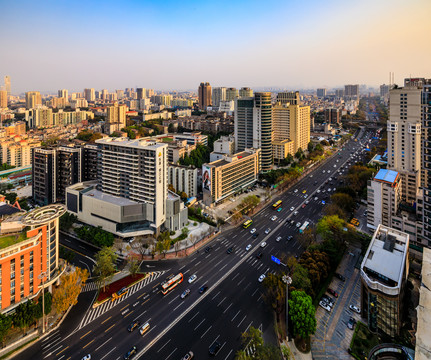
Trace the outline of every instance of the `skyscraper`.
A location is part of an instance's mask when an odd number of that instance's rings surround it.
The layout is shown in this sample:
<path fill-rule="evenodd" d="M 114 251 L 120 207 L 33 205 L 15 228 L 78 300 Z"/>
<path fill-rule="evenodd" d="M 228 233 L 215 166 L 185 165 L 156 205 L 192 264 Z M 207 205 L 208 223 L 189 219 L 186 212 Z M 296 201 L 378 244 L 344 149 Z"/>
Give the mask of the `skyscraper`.
<path fill-rule="evenodd" d="M 94 88 L 88 88 L 84 89 L 84 97 L 87 101 L 91 102 L 95 101 L 95 92 Z"/>
<path fill-rule="evenodd" d="M 269 171 L 272 167 L 273 163 L 272 138 L 272 115 L 271 92 L 257 92 L 255 95 L 255 105 L 253 123 L 253 148 L 261 148 L 261 165 L 262 171 Z"/>
<path fill-rule="evenodd" d="M 253 97 L 253 90 L 247 87 L 242 87 L 239 91 L 239 97 Z"/>
<path fill-rule="evenodd" d="M 58 97 L 61 98 L 66 98 L 64 99 L 68 100 L 68 90 L 66 89 L 60 89 L 62 90 L 58 90 Z"/>
<path fill-rule="evenodd" d="M 26 95 L 26 107 L 27 109 L 31 109 L 37 107 L 38 105 L 42 105 L 42 101 L 40 92 L 36 91 L 29 91 L 31 92 L 26 92 L 25 97 Z"/>
<path fill-rule="evenodd" d="M 357 84 L 355 85 L 345 85 L 345 87 L 344 96 L 348 99 L 359 99 L 359 85 Z"/>
<path fill-rule="evenodd" d="M 224 87 L 217 87 L 212 89 L 212 105 L 217 107 L 220 106 L 220 102 L 222 101 L 226 101 L 226 88 Z"/>
<path fill-rule="evenodd" d="M 107 89 L 103 89 L 101 92 L 101 99 L 103 100 L 107 100 L 108 98 L 108 91 Z"/>
<path fill-rule="evenodd" d="M 144 88 L 138 88 L 136 89 L 137 93 L 137 100 L 145 99 L 146 97 L 146 89 Z"/>
<path fill-rule="evenodd" d="M 8 102 L 8 95 L 6 90 L 0 90 L 0 108 L 7 108 Z"/>
<path fill-rule="evenodd" d="M 247 148 L 253 148 L 253 120 L 254 98 L 236 98 L 235 101 L 234 124 L 235 146 L 236 152 L 242 151 Z"/>
<path fill-rule="evenodd" d="M 234 101 L 238 96 L 239 98 L 239 93 L 237 89 L 235 88 L 227 88 L 226 91 L 226 101 Z"/>
<path fill-rule="evenodd" d="M 201 83 L 198 90 L 199 102 L 199 108 L 203 110 L 204 110 L 209 106 L 211 106 L 211 93 L 212 95 L 210 83 L 206 82 L 207 83 Z"/>
<path fill-rule="evenodd" d="M 7 90 L 7 95 L 10 96 L 11 94 L 11 82 L 10 77 L 6 75 L 4 78 L 5 88 L 6 92 Z"/>
<path fill-rule="evenodd" d="M 317 96 L 318 98 L 322 98 L 326 97 L 327 92 L 326 88 L 318 88 L 317 91 Z"/>

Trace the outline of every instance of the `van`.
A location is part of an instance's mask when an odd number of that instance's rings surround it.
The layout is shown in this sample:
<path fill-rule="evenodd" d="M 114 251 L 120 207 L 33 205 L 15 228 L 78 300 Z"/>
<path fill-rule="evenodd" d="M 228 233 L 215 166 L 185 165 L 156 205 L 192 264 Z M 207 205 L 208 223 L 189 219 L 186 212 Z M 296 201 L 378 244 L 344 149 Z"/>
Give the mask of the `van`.
<path fill-rule="evenodd" d="M 148 322 L 146 323 L 141 327 L 140 328 L 139 330 L 141 335 L 143 335 L 149 330 L 150 326 Z"/>

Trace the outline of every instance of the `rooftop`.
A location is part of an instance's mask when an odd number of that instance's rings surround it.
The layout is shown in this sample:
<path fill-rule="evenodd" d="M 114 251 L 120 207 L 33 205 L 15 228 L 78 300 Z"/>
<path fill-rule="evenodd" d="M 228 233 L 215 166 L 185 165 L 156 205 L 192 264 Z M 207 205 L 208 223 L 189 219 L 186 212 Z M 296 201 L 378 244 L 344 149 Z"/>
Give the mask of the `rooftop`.
<path fill-rule="evenodd" d="M 93 188 L 92 190 L 85 192 L 84 196 L 89 196 L 102 201 L 114 204 L 118 206 L 136 205 L 138 203 L 134 201 L 126 198 L 114 196 L 103 192 Z"/>
<path fill-rule="evenodd" d="M 398 172 L 392 170 L 384 169 L 380 169 L 374 178 L 374 180 L 385 182 L 392 184 L 394 184 L 396 181 L 398 177 Z"/>
<path fill-rule="evenodd" d="M 58 204 L 52 204 L 47 206 L 41 207 L 31 211 L 25 215 L 22 219 L 22 223 L 27 226 L 37 226 L 45 224 L 59 217 L 65 213 L 66 209 L 64 205 Z"/>
<path fill-rule="evenodd" d="M 212 162 L 208 164 L 214 167 L 219 167 L 234 163 L 247 157 L 255 155 L 255 152 L 250 151 L 243 151 L 232 155 L 228 155 L 223 159 L 217 160 Z M 225 160 L 227 159 L 231 159 L 231 161 Z"/>
<path fill-rule="evenodd" d="M 0 249 L 3 249 L 12 245 L 14 245 L 18 243 L 27 239 L 27 236 L 26 231 L 23 231 L 18 233 L 0 236 Z"/>
<path fill-rule="evenodd" d="M 141 148 L 141 149 L 146 147 L 156 149 L 161 148 L 167 146 L 163 143 L 157 142 L 153 139 L 149 138 L 144 138 L 132 140 L 128 138 L 124 137 L 114 138 L 106 137 L 108 138 L 104 138 L 96 140 L 96 144 L 110 145 L 114 145 L 127 147 L 134 148 Z"/>

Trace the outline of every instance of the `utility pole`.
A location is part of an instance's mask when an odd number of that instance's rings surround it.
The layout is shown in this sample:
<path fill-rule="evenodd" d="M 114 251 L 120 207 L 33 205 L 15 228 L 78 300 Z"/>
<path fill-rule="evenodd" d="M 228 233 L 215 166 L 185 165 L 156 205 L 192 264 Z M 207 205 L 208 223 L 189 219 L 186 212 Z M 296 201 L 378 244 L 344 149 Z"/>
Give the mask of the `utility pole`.
<path fill-rule="evenodd" d="M 288 292 L 289 286 L 292 282 L 292 280 L 288 275 L 284 275 L 282 278 L 282 280 L 286 285 L 286 320 L 285 318 L 286 324 L 286 333 L 287 341 L 289 341 L 288 322 Z"/>
<path fill-rule="evenodd" d="M 43 272 L 37 277 L 42 280 L 42 316 L 43 321 L 42 332 L 44 335 L 45 331 L 45 314 L 44 297 L 44 291 L 45 277 L 47 277 L 47 271 Z"/>

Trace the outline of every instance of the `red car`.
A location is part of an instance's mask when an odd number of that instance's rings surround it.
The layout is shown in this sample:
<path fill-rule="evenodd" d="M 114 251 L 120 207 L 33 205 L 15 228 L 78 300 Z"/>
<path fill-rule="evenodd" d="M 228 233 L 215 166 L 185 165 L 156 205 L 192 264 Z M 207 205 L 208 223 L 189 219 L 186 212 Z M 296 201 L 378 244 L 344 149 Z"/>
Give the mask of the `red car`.
<path fill-rule="evenodd" d="M 306 204 L 304 204 L 303 203 L 302 208 L 305 208 L 306 206 Z"/>
<path fill-rule="evenodd" d="M 330 288 L 328 288 L 327 291 L 329 293 L 335 297 L 336 298 L 338 298 L 338 294 L 337 292 Z"/>

